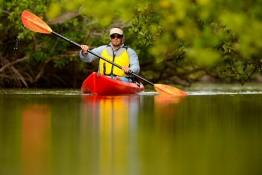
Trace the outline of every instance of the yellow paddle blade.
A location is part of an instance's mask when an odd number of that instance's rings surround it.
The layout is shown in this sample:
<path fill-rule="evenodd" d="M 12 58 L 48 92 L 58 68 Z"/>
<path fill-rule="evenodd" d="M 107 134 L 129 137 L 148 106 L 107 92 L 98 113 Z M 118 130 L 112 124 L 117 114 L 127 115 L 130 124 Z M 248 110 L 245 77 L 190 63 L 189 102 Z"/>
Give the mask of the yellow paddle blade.
<path fill-rule="evenodd" d="M 187 96 L 188 94 L 184 91 L 179 89 L 172 86 L 161 84 L 154 84 L 155 90 L 159 93 L 163 95 L 181 96 Z"/>
<path fill-rule="evenodd" d="M 52 31 L 52 29 L 39 17 L 34 14 L 28 10 L 24 10 L 21 15 L 21 19 L 24 26 L 28 29 L 32 31 L 46 34 L 50 34 Z"/>

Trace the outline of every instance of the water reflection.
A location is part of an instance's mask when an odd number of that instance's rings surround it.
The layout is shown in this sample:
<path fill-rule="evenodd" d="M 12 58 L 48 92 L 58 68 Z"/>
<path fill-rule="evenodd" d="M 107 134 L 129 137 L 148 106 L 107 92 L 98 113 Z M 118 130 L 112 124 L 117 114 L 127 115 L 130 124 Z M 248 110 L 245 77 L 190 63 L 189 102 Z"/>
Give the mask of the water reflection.
<path fill-rule="evenodd" d="M 84 96 L 83 99 L 84 102 L 82 107 L 81 126 L 81 132 L 84 137 L 90 129 L 90 122 L 96 128 L 95 133 L 97 139 L 94 139 L 99 143 L 96 150 L 98 154 L 94 156 L 97 160 L 97 166 L 95 170 L 94 166 L 92 172 L 99 174 L 126 174 L 126 170 L 130 167 L 127 161 L 128 159 L 131 164 L 136 162 L 132 160 L 129 160 L 130 151 L 134 148 L 130 147 L 130 143 L 132 144 L 132 135 L 136 134 L 138 111 L 139 113 L 139 106 L 143 99 L 139 96 Z"/>
<path fill-rule="evenodd" d="M 156 107 L 159 106 L 163 107 L 166 106 L 174 104 L 178 104 L 179 103 L 185 98 L 187 97 L 176 97 L 168 95 L 157 95 L 155 96 L 154 97 L 155 105 Z"/>
<path fill-rule="evenodd" d="M 130 127 L 135 127 L 136 122 L 140 104 L 142 103 L 143 98 L 139 96 L 83 96 L 82 112 L 82 128 L 89 127 L 85 125 L 87 124 L 91 114 L 92 119 L 92 123 L 100 128 L 109 129 L 109 130 L 113 129 L 117 129 L 121 130 Z M 101 132 L 105 132 L 102 129 Z"/>
<path fill-rule="evenodd" d="M 40 175 L 49 173 L 50 169 L 50 162 L 51 132 L 51 112 L 48 105 L 40 105 L 34 104 L 25 106 L 22 112 L 22 133 L 21 137 L 22 137 L 21 153 L 22 161 L 22 174 L 27 175 L 32 174 L 36 174 Z"/>
<path fill-rule="evenodd" d="M 176 119 L 177 111 L 179 107 L 179 104 L 187 97 L 177 97 L 165 95 L 154 96 L 154 110 L 155 122 L 158 128 L 162 128 L 162 132 L 163 131 L 167 130 L 167 132 L 171 132 L 167 129 L 169 128 L 173 128 L 174 130 L 174 123 Z"/>
<path fill-rule="evenodd" d="M 81 145 L 85 145 L 89 144 L 90 148 L 82 148 L 83 150 L 88 149 L 94 150 L 92 154 L 93 161 L 88 158 L 87 154 L 82 156 L 84 162 L 93 162 L 95 166 L 81 166 L 83 172 L 90 172 L 97 174 L 139 174 L 140 171 L 151 172 L 152 167 L 148 165 L 148 160 L 152 162 L 151 158 L 160 165 L 155 164 L 154 166 L 166 167 L 160 162 L 164 160 L 157 158 L 159 156 L 165 159 L 168 159 L 169 155 L 164 153 L 167 151 L 164 149 L 155 150 L 157 146 L 169 148 L 167 146 L 170 142 L 169 137 L 170 135 L 165 132 L 154 132 L 154 128 L 164 128 L 164 131 L 173 126 L 173 123 L 175 115 L 176 106 L 181 102 L 182 98 L 179 98 L 167 96 L 152 96 L 148 104 L 143 103 L 143 96 L 110 96 L 105 97 L 101 96 L 84 96 L 83 99 L 81 121 L 81 137 L 85 138 L 89 137 L 90 141 L 83 139 Z M 164 167 L 162 172 L 166 171 Z M 92 136 L 90 139 L 90 131 Z M 148 129 L 152 130 L 150 133 Z M 153 136 L 155 138 L 151 140 Z M 152 143 L 152 145 L 147 144 Z"/>
<path fill-rule="evenodd" d="M 138 174 L 181 174 L 188 175 L 194 174 L 198 175 L 219 174 L 231 175 L 246 174 L 261 174 L 261 168 L 260 164 L 262 155 L 261 147 L 262 127 L 262 95 L 234 95 L 190 96 L 183 98 L 171 98 L 163 96 L 118 96 L 110 97 L 70 95 L 57 95 L 43 94 L 39 95 L 21 94 L 15 95 L 0 95 L 0 174 L 58 174 L 69 175 L 74 174 L 78 175 L 91 174 L 99 175 Z"/>

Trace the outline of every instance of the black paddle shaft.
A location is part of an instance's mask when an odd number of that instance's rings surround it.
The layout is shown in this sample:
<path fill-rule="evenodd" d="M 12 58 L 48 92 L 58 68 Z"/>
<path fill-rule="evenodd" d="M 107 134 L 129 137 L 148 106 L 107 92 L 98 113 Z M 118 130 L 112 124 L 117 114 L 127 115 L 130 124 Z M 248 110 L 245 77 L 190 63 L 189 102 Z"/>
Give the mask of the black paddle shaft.
<path fill-rule="evenodd" d="M 52 30 L 52 34 L 63 39 L 68 42 L 81 48 L 81 45 L 67 38 L 60 34 L 53 31 Z M 123 68 L 119 65 L 118 65 L 115 63 L 100 56 L 88 50 L 89 53 L 109 63 L 119 68 L 120 69 L 121 69 Z M 148 84 L 152 84 L 150 85 L 154 86 L 154 84 L 148 80 L 147 80 L 144 78 L 131 71 L 128 72 L 128 73 L 148 83 Z"/>

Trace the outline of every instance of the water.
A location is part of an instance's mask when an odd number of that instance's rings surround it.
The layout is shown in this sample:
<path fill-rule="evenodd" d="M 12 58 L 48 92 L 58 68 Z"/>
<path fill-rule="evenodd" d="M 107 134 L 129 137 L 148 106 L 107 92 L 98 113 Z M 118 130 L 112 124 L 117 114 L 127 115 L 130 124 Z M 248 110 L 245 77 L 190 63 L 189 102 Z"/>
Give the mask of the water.
<path fill-rule="evenodd" d="M 198 175 L 221 175 L 262 174 L 261 162 L 262 158 L 262 90 L 261 85 L 247 85 L 243 86 L 233 85 L 228 86 L 214 85 L 196 85 L 188 90 L 190 96 L 183 98 L 160 96 L 153 92 L 148 92 L 133 96 L 100 97 L 80 94 L 79 90 L 40 90 L 36 89 L 22 90 L 0 90 L 0 174 L 6 175 L 10 174 L 65 175 L 82 175 L 86 174 L 105 175 L 141 174 L 146 175 L 159 174 Z"/>

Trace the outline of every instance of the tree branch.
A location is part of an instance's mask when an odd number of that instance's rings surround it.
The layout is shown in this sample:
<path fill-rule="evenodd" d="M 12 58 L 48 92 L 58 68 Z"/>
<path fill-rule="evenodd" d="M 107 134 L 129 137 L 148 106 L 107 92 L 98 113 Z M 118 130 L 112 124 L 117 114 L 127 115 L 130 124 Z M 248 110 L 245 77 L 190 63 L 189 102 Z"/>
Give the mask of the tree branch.
<path fill-rule="evenodd" d="M 13 65 L 18 63 L 21 62 L 22 62 L 29 59 L 28 55 L 27 57 L 26 55 L 25 57 L 18 59 L 12 62 L 10 62 L 6 64 L 0 68 L 0 72 L 2 72 L 7 68 L 13 66 Z"/>
<path fill-rule="evenodd" d="M 13 66 L 11 66 L 12 71 L 15 73 L 25 86 L 28 87 L 28 85 L 25 80 L 24 78 L 17 69 Z"/>
<path fill-rule="evenodd" d="M 50 24 L 60 24 L 64 23 L 64 22 L 76 17 L 80 15 L 81 14 L 77 11 L 78 12 L 69 12 L 65 13 L 58 17 L 50 21 L 47 22 Z"/>

